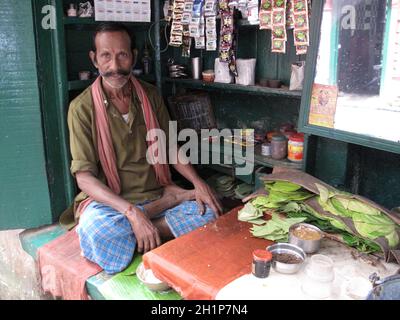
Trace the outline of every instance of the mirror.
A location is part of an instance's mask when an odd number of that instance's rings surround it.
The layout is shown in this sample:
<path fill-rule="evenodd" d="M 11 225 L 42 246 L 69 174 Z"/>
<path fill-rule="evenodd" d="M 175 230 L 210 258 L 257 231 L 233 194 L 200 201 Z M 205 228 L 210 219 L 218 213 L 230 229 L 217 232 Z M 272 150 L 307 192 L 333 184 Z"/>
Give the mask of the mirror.
<path fill-rule="evenodd" d="M 311 97 L 308 116 L 308 125 L 339 130 L 346 132 L 385 140 L 400 143 L 400 0 L 326 0 L 324 4 L 320 32 L 320 41 L 314 79 L 311 89 Z"/>

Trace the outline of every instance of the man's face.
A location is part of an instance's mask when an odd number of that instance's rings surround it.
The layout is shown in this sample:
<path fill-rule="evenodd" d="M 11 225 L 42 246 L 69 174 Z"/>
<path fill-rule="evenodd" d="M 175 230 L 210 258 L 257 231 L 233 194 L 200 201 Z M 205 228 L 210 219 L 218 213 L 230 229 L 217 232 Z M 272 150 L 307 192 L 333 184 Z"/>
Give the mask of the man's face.
<path fill-rule="evenodd" d="M 122 88 L 128 81 L 131 74 L 131 70 L 134 63 L 134 59 L 129 36 L 124 32 L 104 32 L 97 35 L 95 40 L 96 48 L 96 52 L 90 52 L 90 56 L 94 64 L 105 82 L 113 88 Z"/>

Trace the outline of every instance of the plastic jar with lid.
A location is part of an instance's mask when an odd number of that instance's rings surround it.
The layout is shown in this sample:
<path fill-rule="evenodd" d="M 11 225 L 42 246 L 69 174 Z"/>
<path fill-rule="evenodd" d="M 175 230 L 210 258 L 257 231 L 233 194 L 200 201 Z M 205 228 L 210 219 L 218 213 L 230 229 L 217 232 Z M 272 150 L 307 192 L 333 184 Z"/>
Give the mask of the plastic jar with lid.
<path fill-rule="evenodd" d="M 286 137 L 282 135 L 276 135 L 272 137 L 271 146 L 271 157 L 276 160 L 281 160 L 287 158 L 288 144 Z"/>
<path fill-rule="evenodd" d="M 266 250 L 259 249 L 253 251 L 253 255 L 252 272 L 255 277 L 260 278 L 266 278 L 269 276 L 270 272 L 271 265 L 272 259 L 273 258 L 272 253 Z"/>
<path fill-rule="evenodd" d="M 293 135 L 289 138 L 288 147 L 288 158 L 290 161 L 297 162 L 302 162 L 303 160 L 304 146 L 304 134 L 299 133 L 294 135 Z"/>

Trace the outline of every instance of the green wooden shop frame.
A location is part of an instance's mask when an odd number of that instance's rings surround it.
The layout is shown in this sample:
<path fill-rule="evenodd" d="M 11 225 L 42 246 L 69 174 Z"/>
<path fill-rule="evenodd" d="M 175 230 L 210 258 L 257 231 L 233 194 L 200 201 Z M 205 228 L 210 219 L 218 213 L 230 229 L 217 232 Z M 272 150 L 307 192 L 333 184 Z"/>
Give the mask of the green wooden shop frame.
<path fill-rule="evenodd" d="M 321 127 L 309 124 L 310 105 L 312 88 L 316 71 L 316 64 L 318 53 L 321 34 L 320 30 L 322 21 L 323 9 L 325 4 L 325 0 L 315 0 L 313 3 L 313 8 L 312 17 L 313 25 L 311 29 L 310 38 L 311 44 L 309 52 L 307 56 L 306 65 L 306 74 L 302 98 L 299 119 L 299 129 L 305 133 L 359 145 L 399 154 L 400 152 L 400 143 L 368 136 L 330 128 Z M 384 62 L 387 54 L 388 33 L 386 29 L 384 48 Z M 391 0 L 387 0 L 387 3 L 390 8 Z M 386 20 L 390 14 L 390 10 L 388 10 Z M 331 36 L 332 38 L 336 36 L 334 31 Z"/>

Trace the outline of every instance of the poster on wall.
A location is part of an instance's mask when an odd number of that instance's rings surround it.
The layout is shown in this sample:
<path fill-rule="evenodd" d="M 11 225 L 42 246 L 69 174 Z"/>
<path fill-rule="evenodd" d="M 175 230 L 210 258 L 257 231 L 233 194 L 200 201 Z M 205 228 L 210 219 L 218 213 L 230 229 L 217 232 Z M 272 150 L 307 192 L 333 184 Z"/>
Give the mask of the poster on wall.
<path fill-rule="evenodd" d="M 334 128 L 336 109 L 338 94 L 338 87 L 333 85 L 314 84 L 312 91 L 310 109 L 309 120 L 309 124 L 324 127 L 330 128 Z"/>
<path fill-rule="evenodd" d="M 151 1 L 149 0 L 95 0 L 95 21 L 110 21 L 133 22 L 151 22 Z"/>

